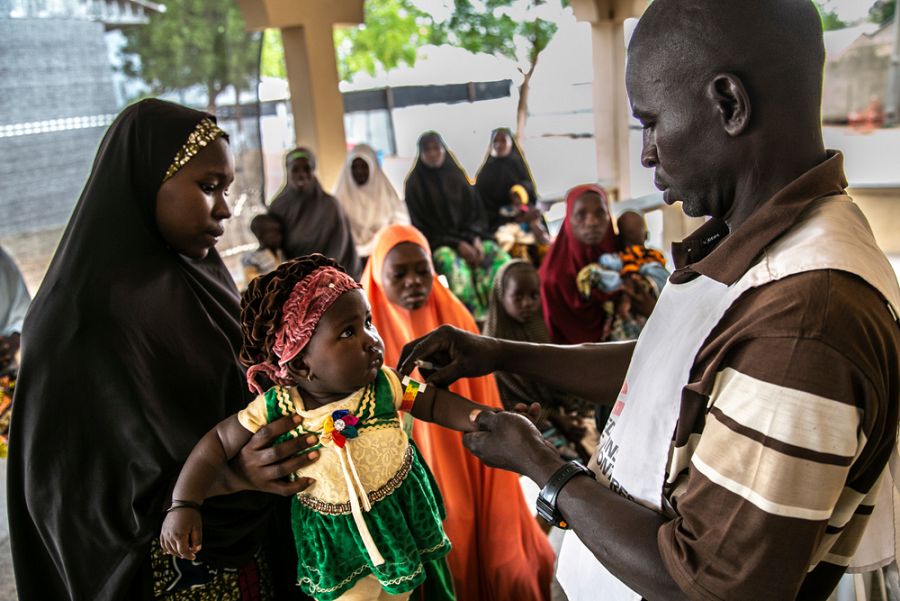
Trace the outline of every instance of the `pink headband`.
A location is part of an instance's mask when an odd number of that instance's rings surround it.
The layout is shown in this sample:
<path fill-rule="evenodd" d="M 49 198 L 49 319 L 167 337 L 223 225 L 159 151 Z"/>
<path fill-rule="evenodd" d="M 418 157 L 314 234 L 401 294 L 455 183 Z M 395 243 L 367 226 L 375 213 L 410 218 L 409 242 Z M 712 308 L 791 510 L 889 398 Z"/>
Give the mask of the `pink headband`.
<path fill-rule="evenodd" d="M 262 395 L 264 391 L 256 380 L 259 373 L 263 373 L 276 384 L 287 385 L 291 383 L 287 370 L 287 364 L 299 354 L 310 340 L 321 317 L 341 295 L 348 291 L 362 287 L 348 275 L 332 267 L 320 267 L 298 282 L 283 305 L 280 329 L 277 331 L 273 348 L 275 355 L 279 358 L 277 366 L 268 361 L 251 366 L 247 371 L 246 378 L 250 390 Z"/>

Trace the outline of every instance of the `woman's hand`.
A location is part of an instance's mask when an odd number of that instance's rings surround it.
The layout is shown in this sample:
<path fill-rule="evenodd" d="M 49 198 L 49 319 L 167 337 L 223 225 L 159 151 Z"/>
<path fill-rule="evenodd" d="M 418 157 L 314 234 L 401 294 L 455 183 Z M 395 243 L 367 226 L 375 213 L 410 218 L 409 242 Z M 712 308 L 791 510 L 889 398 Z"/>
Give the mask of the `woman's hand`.
<path fill-rule="evenodd" d="M 164 520 L 160 537 L 160 546 L 163 552 L 184 559 L 194 560 L 202 545 L 202 520 L 200 512 L 192 507 L 181 507 L 169 510 Z"/>
<path fill-rule="evenodd" d="M 535 222 L 539 222 L 542 214 L 541 210 L 537 208 L 532 208 L 525 211 L 520 211 L 517 215 L 514 221 L 518 223 L 525 223 L 532 224 Z"/>
<path fill-rule="evenodd" d="M 579 443 L 583 439 L 587 432 L 587 428 L 585 427 L 583 418 L 576 415 L 571 415 L 561 411 L 557 411 L 550 415 L 550 421 L 560 430 L 567 440 L 574 443 Z"/>
<path fill-rule="evenodd" d="M 319 442 L 315 436 L 303 436 L 272 446 L 275 440 L 295 427 L 299 421 L 299 416 L 294 415 L 281 418 L 268 424 L 255 433 L 241 449 L 240 453 L 229 463 L 231 473 L 225 484 L 227 490 L 217 493 L 222 494 L 244 490 L 254 490 L 287 496 L 302 492 L 314 482 L 309 478 L 299 478 L 293 482 L 286 480 L 289 475 L 317 460 L 320 453 L 316 450 L 304 452 Z"/>
<path fill-rule="evenodd" d="M 580 270 L 576 277 L 576 285 L 581 296 L 585 299 L 589 299 L 592 293 L 592 289 L 599 283 L 602 270 L 601 266 L 597 263 L 590 263 Z"/>
<path fill-rule="evenodd" d="M 20 333 L 15 333 L 4 337 L 0 337 L 0 370 L 6 369 L 9 366 L 14 363 L 16 354 L 19 348 L 20 342 Z"/>
<path fill-rule="evenodd" d="M 479 264 L 479 259 L 478 261 L 479 254 L 475 246 L 465 241 L 461 241 L 457 247 L 457 251 L 461 258 L 469 265 L 473 267 Z"/>
<path fill-rule="evenodd" d="M 633 308 L 636 312 L 645 317 L 649 317 L 655 307 L 657 299 L 649 289 L 651 288 L 635 278 L 644 277 L 635 275 L 624 279 L 623 284 L 623 292 L 630 300 Z"/>
<path fill-rule="evenodd" d="M 407 376 L 418 366 L 417 361 L 426 361 L 434 365 L 434 372 L 427 375 L 423 373 L 427 382 L 442 386 L 449 385 L 460 378 L 482 376 L 494 372 L 498 355 L 502 350 L 502 341 L 481 336 L 445 324 L 432 332 L 405 345 L 398 363 L 398 371 Z"/>
<path fill-rule="evenodd" d="M 472 244 L 478 254 L 476 263 L 480 265 L 484 263 L 486 257 L 484 248 L 483 243 L 480 237 L 476 237 Z"/>

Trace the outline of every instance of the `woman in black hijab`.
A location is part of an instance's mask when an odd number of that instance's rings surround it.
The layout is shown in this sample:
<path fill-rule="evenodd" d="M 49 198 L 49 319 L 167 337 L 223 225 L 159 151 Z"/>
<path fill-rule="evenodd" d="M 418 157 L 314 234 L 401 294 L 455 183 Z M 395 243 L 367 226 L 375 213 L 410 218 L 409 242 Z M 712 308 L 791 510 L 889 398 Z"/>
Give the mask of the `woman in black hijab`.
<path fill-rule="evenodd" d="M 475 184 L 485 208 L 488 226 L 491 232 L 495 232 L 501 225 L 514 221 L 515 216 L 501 213 L 502 209 L 511 205 L 511 191 L 514 186 L 521 186 L 525 194 L 524 203 L 530 210 L 536 208 L 537 197 L 535 184 L 529 167 L 512 133 L 506 128 L 498 128 L 492 132 L 490 147 L 486 157 L 476 176 Z"/>
<path fill-rule="evenodd" d="M 450 289 L 463 302 L 478 321 L 482 321 L 487 313 L 490 292 L 496 272 L 509 258 L 508 254 L 498 247 L 487 227 L 483 209 L 476 190 L 470 183 L 464 171 L 437 132 L 426 132 L 418 140 L 418 157 L 405 183 L 405 199 L 412 224 L 424 234 L 431 247 L 436 271 L 447 278 Z"/>
<path fill-rule="evenodd" d="M 506 128 L 498 128 L 492 132 L 490 145 L 484 161 L 477 174 L 475 184 L 484 207 L 489 231 L 493 234 L 501 246 L 515 257 L 527 260 L 537 264 L 546 252 L 550 242 L 537 202 L 536 186 L 529 166 L 512 132 Z"/>
<path fill-rule="evenodd" d="M 271 594 L 271 577 L 259 548 L 259 534 L 269 520 L 275 497 L 252 492 L 221 496 L 204 505 L 204 553 L 198 564 L 182 563 L 161 554 L 155 541 L 181 465 L 197 441 L 217 422 L 249 401 L 237 356 L 240 344 L 238 291 L 214 247 L 230 212 L 225 197 L 233 176 L 233 161 L 224 135 L 210 115 L 158 100 L 146 100 L 124 109 L 105 135 L 85 187 L 24 324 L 22 358 L 11 428 L 8 473 L 11 544 L 20 599 L 150 600 L 167 590 L 181 599 L 208 599 L 213 586 L 224 598 L 243 599 L 237 592 L 239 580 L 263 598 Z M 218 492 L 253 489 L 290 494 L 290 485 L 276 481 L 296 466 L 271 461 L 262 449 L 275 437 L 249 442 L 234 473 Z M 268 451 L 282 458 L 297 451 L 285 444 Z M 290 420 L 275 429 L 286 432 Z"/>
<path fill-rule="evenodd" d="M 361 274 L 361 267 L 352 235 L 350 223 L 343 209 L 334 197 L 324 191 L 315 174 L 315 157 L 309 149 L 297 148 L 286 154 L 286 181 L 283 188 L 269 206 L 269 212 L 279 218 L 284 225 L 283 249 L 287 260 L 314 253 L 320 253 L 340 263 L 351 276 L 358 280 Z"/>

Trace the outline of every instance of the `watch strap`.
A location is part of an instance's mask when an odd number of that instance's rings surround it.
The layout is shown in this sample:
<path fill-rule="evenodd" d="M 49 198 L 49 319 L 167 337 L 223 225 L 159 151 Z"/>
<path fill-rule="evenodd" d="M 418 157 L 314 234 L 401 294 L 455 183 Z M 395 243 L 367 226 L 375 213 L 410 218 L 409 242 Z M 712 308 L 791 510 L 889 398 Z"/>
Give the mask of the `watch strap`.
<path fill-rule="evenodd" d="M 537 503 L 538 513 L 552 525 L 562 528 L 567 528 L 568 524 L 563 519 L 556 506 L 559 494 L 564 486 L 574 477 L 578 475 L 585 475 L 593 477 L 593 472 L 579 463 L 573 461 L 567 463 L 558 469 L 549 479 L 538 496 Z"/>

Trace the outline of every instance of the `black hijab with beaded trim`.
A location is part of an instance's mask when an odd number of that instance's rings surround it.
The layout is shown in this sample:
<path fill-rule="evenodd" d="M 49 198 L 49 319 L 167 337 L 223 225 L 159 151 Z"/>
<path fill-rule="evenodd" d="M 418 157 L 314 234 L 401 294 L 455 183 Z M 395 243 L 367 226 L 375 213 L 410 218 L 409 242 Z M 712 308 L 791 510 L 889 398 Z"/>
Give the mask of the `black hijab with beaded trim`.
<path fill-rule="evenodd" d="M 249 400 L 237 355 L 240 349 L 239 296 L 230 275 L 214 249 L 201 261 L 188 260 L 166 246 L 155 224 L 155 199 L 167 169 L 195 127 L 207 114 L 159 100 L 146 100 L 126 108 L 110 127 L 101 144 L 90 175 L 24 324 L 22 356 L 11 427 L 8 476 L 11 541 L 18 591 L 21 599 L 111 600 L 152 598 L 149 555 L 180 468 L 197 441 L 218 421 L 242 408 Z M 200 559 L 224 566 L 241 565 L 255 549 L 254 536 L 270 497 L 256 492 L 210 499 L 204 506 L 204 545 Z"/>

